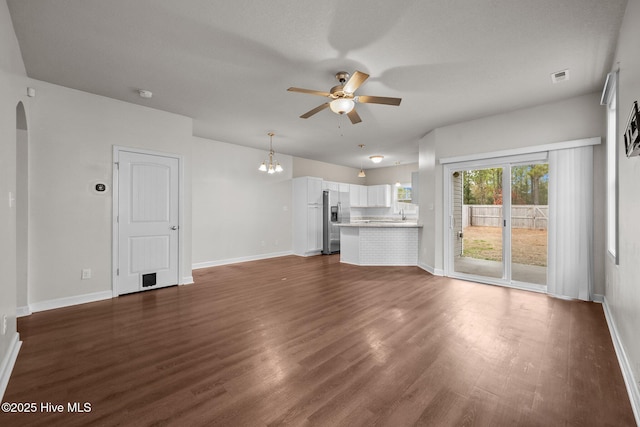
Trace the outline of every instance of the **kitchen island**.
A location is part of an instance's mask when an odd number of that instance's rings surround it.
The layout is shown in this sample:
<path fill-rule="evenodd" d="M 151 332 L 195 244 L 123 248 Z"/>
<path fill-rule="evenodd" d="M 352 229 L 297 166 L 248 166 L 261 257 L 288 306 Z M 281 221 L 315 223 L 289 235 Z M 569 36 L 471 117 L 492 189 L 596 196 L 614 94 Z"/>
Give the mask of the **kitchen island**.
<path fill-rule="evenodd" d="M 361 221 L 344 224 L 339 224 L 341 244 L 340 253 L 340 261 L 345 263 L 364 266 L 415 266 L 418 262 L 418 238 L 419 230 L 422 226 L 415 222 L 403 221 Z"/>

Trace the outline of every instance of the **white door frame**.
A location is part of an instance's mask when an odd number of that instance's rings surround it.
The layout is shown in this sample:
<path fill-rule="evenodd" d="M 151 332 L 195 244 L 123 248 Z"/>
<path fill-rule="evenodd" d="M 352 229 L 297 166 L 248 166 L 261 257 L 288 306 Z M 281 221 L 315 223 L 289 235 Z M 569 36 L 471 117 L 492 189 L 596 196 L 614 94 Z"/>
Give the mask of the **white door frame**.
<path fill-rule="evenodd" d="M 503 174 L 503 188 L 510 188 L 505 185 L 507 179 L 510 183 L 511 165 L 533 163 L 546 161 L 547 152 L 539 152 L 537 153 L 491 158 L 484 158 L 466 161 L 448 163 L 443 165 L 444 202 L 445 212 L 443 224 L 444 236 L 444 276 L 496 285 L 546 293 L 547 286 L 520 282 L 511 280 L 511 218 L 508 214 L 511 210 L 511 197 L 503 197 L 503 221 L 505 221 L 503 228 L 503 278 L 494 278 L 455 272 L 452 252 L 454 235 L 451 233 L 453 216 L 452 210 L 453 192 L 451 181 L 451 175 L 455 171 L 496 167 L 501 167 L 507 172 Z"/>
<path fill-rule="evenodd" d="M 113 145 L 113 169 L 112 192 L 112 294 L 114 298 L 119 296 L 117 287 L 119 238 L 118 228 L 119 200 L 119 157 L 121 152 L 128 152 L 138 154 L 158 156 L 177 159 L 179 171 L 178 176 L 178 245 L 177 249 L 178 275 L 178 286 L 183 284 L 182 264 L 184 243 L 183 245 L 183 218 L 184 176 L 183 157 L 177 154 Z"/>

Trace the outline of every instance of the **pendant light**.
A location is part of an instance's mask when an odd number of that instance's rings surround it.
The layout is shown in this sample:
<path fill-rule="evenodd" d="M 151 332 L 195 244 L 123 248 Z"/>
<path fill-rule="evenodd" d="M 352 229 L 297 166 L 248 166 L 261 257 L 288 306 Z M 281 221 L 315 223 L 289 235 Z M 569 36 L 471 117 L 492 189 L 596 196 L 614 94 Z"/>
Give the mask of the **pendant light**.
<path fill-rule="evenodd" d="M 396 187 L 401 187 L 401 184 L 399 178 L 400 174 L 398 172 L 399 167 L 400 163 L 401 162 L 397 161 L 395 162 L 396 168 L 396 174 L 398 179 L 395 184 Z"/>
<path fill-rule="evenodd" d="M 357 176 L 359 178 L 365 178 L 366 176 L 366 175 L 363 169 L 362 164 L 362 160 L 361 162 L 361 168 Z M 358 146 L 360 149 L 364 149 L 365 145 L 366 144 L 358 144 Z"/>
<path fill-rule="evenodd" d="M 275 161 L 274 165 L 274 152 L 272 146 L 272 138 L 275 134 L 271 132 L 268 134 L 270 138 L 270 145 L 268 166 L 265 159 L 262 163 L 257 170 L 271 174 L 283 172 L 283 169 L 279 162 Z"/>

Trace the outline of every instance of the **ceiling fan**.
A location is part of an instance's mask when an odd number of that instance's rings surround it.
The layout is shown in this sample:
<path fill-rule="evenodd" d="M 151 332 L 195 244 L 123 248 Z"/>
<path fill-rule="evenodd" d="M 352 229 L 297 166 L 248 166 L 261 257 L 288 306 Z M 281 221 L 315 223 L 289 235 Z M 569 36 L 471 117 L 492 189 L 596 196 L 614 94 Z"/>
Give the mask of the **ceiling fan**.
<path fill-rule="evenodd" d="M 335 76 L 340 83 L 332 88 L 327 92 L 313 90 L 293 87 L 288 88 L 288 91 L 297 92 L 327 97 L 331 100 L 303 114 L 299 117 L 305 119 L 329 107 L 334 113 L 342 115 L 346 114 L 352 123 L 356 124 L 362 121 L 355 109 L 355 103 L 363 103 L 382 104 L 398 106 L 401 102 L 401 98 L 382 97 L 361 95 L 357 97 L 354 93 L 365 81 L 370 75 L 356 70 L 352 75 L 344 71 L 339 71 Z"/>

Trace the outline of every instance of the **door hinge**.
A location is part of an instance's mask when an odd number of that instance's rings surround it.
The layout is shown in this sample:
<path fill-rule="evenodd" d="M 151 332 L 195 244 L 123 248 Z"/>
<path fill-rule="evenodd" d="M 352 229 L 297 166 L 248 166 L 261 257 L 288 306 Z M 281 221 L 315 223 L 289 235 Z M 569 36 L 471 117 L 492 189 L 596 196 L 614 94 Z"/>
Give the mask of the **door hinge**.
<path fill-rule="evenodd" d="M 117 276 L 119 276 L 119 268 L 117 268 L 116 273 Z"/>
<path fill-rule="evenodd" d="M 119 162 L 114 162 L 115 165 L 118 170 L 119 168 Z"/>
<path fill-rule="evenodd" d="M 506 220 L 503 220 L 503 226 L 506 227 Z"/>

